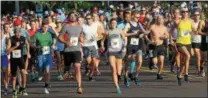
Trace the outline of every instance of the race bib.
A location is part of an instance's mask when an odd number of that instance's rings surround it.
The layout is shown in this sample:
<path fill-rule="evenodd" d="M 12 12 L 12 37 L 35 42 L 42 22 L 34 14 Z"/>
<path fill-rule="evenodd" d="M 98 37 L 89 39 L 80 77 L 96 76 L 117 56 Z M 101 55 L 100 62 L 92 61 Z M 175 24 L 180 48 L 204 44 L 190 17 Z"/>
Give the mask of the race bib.
<path fill-rule="evenodd" d="M 206 36 L 206 43 L 208 43 L 208 36 Z"/>
<path fill-rule="evenodd" d="M 21 50 L 14 50 L 12 53 L 12 57 L 15 58 L 21 58 Z"/>
<path fill-rule="evenodd" d="M 46 46 L 42 48 L 42 53 L 43 55 L 50 54 L 50 47 Z"/>
<path fill-rule="evenodd" d="M 112 48 L 119 48 L 119 39 L 113 39 L 112 38 L 111 43 Z"/>
<path fill-rule="evenodd" d="M 191 35 L 190 34 L 190 32 L 189 31 L 185 31 L 185 30 L 181 32 L 181 36 L 184 37 Z"/>
<path fill-rule="evenodd" d="M 139 38 L 131 38 L 130 44 L 133 45 L 139 45 Z"/>
<path fill-rule="evenodd" d="M 72 44 L 72 46 L 77 46 L 78 44 L 78 38 L 76 37 L 72 37 L 71 36 L 70 41 Z"/>

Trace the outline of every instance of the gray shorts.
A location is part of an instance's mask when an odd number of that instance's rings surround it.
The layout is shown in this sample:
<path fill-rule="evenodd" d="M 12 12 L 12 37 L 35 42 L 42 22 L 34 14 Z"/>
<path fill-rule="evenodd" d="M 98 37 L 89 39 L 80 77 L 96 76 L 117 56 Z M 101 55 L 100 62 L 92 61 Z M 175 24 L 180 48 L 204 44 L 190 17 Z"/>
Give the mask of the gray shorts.
<path fill-rule="evenodd" d="M 83 53 L 85 58 L 90 57 L 97 57 L 95 58 L 99 57 L 97 49 L 96 50 L 95 46 L 90 46 L 88 47 L 83 47 Z"/>
<path fill-rule="evenodd" d="M 119 59 L 123 59 L 125 55 L 125 53 L 123 52 L 108 52 L 108 56 L 114 56 Z"/>

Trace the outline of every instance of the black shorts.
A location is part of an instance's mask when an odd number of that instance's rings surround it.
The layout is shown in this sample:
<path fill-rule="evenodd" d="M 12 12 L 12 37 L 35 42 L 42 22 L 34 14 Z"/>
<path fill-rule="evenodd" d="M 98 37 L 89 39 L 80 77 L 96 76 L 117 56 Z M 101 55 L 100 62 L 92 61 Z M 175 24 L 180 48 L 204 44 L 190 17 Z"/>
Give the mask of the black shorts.
<path fill-rule="evenodd" d="M 12 58 L 10 59 L 11 67 L 11 71 L 12 77 L 15 77 L 17 73 L 17 68 L 19 67 L 20 70 L 25 69 L 25 65 L 24 61 L 25 63 L 24 58 L 14 58 L 16 59 Z"/>
<path fill-rule="evenodd" d="M 178 51 L 181 47 L 185 46 L 183 47 L 186 47 L 189 52 L 191 52 L 191 50 L 192 46 L 188 44 L 189 45 L 185 45 L 178 43 L 177 44 Z M 180 52 L 180 51 L 179 50 L 179 52 Z"/>
<path fill-rule="evenodd" d="M 160 56 L 165 56 L 166 52 L 165 47 L 164 45 L 154 46 L 156 45 L 149 45 L 149 54 L 151 58 L 154 58 Z"/>
<path fill-rule="evenodd" d="M 98 40 L 97 42 L 98 48 L 101 48 L 102 45 L 101 44 L 102 40 Z"/>
<path fill-rule="evenodd" d="M 201 43 L 192 43 L 192 48 L 195 48 L 200 49 L 201 47 Z"/>
<path fill-rule="evenodd" d="M 81 61 L 81 52 L 79 51 L 75 51 L 71 52 L 64 52 L 64 62 L 65 66 L 69 66 L 73 63 L 80 63 Z"/>
<path fill-rule="evenodd" d="M 200 48 L 202 52 L 203 51 L 208 51 L 208 43 L 202 43 Z"/>

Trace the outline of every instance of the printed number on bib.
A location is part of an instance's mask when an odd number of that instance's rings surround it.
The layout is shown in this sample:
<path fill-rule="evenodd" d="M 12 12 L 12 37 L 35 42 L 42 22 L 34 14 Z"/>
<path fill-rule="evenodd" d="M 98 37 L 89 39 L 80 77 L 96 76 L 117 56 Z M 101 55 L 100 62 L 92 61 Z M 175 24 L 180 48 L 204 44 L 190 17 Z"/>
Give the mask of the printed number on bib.
<path fill-rule="evenodd" d="M 72 44 L 72 46 L 77 46 L 78 44 L 78 38 L 76 37 L 71 37 L 70 41 Z"/>
<path fill-rule="evenodd" d="M 114 48 L 119 48 L 119 39 L 112 39 L 111 42 L 111 46 Z"/>
<path fill-rule="evenodd" d="M 181 34 L 182 37 L 190 36 L 189 35 L 190 32 L 188 31 L 182 31 Z"/>
<path fill-rule="evenodd" d="M 48 54 L 50 54 L 50 47 L 46 46 L 42 48 L 42 51 L 43 55 Z"/>
<path fill-rule="evenodd" d="M 12 53 L 12 57 L 15 58 L 21 58 L 21 50 L 14 50 Z"/>
<path fill-rule="evenodd" d="M 133 45 L 139 45 L 139 38 L 131 38 L 131 40 L 130 44 Z"/>
<path fill-rule="evenodd" d="M 208 43 L 208 36 L 206 36 L 206 43 Z"/>

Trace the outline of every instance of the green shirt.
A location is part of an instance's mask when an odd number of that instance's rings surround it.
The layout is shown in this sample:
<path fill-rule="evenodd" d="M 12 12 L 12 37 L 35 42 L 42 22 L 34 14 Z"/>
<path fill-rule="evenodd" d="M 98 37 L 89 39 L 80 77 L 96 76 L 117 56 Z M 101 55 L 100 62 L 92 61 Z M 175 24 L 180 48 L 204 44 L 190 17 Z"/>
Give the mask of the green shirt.
<path fill-rule="evenodd" d="M 53 42 L 51 34 L 48 32 L 47 31 L 44 35 L 42 32 L 37 32 L 33 38 L 34 42 L 35 42 L 37 47 L 40 47 L 40 49 L 38 53 L 39 54 L 43 53 L 41 52 L 43 51 L 41 51 L 44 46 L 46 46 L 51 47 L 51 46 Z"/>

